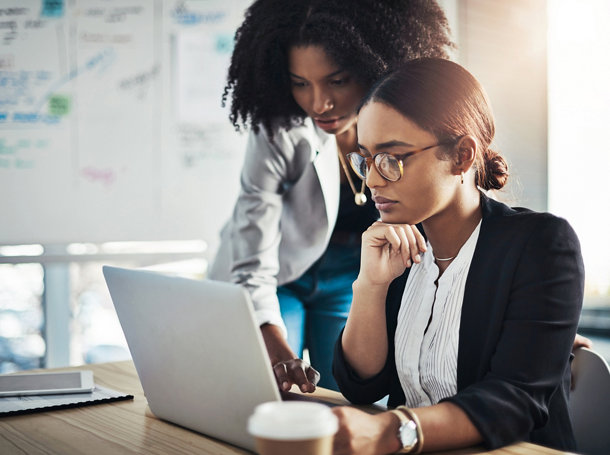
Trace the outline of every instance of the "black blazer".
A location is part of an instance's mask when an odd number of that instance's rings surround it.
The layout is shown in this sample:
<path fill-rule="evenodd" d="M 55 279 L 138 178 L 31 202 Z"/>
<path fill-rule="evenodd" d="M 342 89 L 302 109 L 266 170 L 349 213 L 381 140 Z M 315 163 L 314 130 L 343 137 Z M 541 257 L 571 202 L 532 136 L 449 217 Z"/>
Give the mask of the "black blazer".
<path fill-rule="evenodd" d="M 457 395 L 444 399 L 461 407 L 481 433 L 487 448 L 492 449 L 523 440 L 565 450 L 575 450 L 576 446 L 568 412 L 571 350 L 582 305 L 584 285 L 584 270 L 578 238 L 567 221 L 547 213 L 538 213 L 522 208 L 512 208 L 481 195 L 482 224 L 467 279 L 460 323 L 457 372 Z M 372 403 L 389 394 L 388 406 L 393 407 L 404 404 L 405 398 L 396 371 L 393 343 L 401 300 L 410 268 L 390 285 L 386 301 L 387 331 L 389 350 L 385 366 L 376 376 L 363 381 L 353 370 L 343 356 L 340 336 L 335 347 L 333 372 L 341 391 L 351 402 L 361 404 Z"/>

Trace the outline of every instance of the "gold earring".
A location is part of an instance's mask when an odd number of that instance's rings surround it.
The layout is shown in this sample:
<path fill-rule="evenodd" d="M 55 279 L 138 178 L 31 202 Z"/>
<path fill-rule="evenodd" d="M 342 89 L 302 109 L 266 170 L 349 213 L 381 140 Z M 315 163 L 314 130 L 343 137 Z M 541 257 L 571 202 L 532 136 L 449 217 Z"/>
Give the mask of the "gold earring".
<path fill-rule="evenodd" d="M 461 175 L 461 183 L 463 186 L 464 182 L 464 173 L 462 170 Z"/>

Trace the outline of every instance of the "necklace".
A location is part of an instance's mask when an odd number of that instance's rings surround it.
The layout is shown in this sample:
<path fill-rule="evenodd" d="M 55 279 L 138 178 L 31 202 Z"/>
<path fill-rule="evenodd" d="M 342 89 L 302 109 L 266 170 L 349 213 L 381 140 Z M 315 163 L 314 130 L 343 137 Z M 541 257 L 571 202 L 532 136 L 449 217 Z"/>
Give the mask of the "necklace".
<path fill-rule="evenodd" d="M 435 256 L 434 257 L 436 261 L 449 261 L 455 259 L 456 256 L 451 257 L 447 258 L 439 258 Z"/>
<path fill-rule="evenodd" d="M 367 202 L 367 198 L 364 192 L 365 190 L 365 182 L 366 181 L 362 180 L 361 190 L 357 192 L 349 171 L 345 162 L 343 154 L 339 149 L 338 151 L 339 159 L 347 179 L 350 187 L 354 195 L 354 200 L 355 204 L 359 206 L 363 206 Z"/>

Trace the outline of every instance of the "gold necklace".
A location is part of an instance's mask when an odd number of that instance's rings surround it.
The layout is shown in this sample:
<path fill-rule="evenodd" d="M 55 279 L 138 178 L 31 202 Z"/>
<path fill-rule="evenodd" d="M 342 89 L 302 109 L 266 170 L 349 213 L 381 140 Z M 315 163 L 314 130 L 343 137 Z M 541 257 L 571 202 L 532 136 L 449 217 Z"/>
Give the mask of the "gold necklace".
<path fill-rule="evenodd" d="M 344 159 L 343 153 L 338 149 L 338 153 L 341 164 L 347 179 L 350 187 L 354 195 L 354 200 L 355 204 L 359 206 L 363 206 L 367 202 L 367 198 L 364 192 L 365 190 L 365 182 L 366 181 L 362 180 L 362 185 L 360 191 L 361 192 L 357 192 L 354 184 L 352 180 L 351 176 Z"/>

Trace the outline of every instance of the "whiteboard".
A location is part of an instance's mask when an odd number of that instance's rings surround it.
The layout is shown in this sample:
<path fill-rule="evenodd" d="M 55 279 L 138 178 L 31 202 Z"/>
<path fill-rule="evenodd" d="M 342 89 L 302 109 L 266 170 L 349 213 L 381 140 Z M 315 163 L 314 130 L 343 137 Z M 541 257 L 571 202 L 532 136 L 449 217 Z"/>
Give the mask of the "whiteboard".
<path fill-rule="evenodd" d="M 0 244 L 94 242 L 133 240 L 179 240 L 202 239 L 213 242 L 223 222 L 229 217 L 238 189 L 239 174 L 245 145 L 245 135 L 235 132 L 220 104 L 235 32 L 250 1 L 242 0 L 167 1 L 159 0 L 4 0 L 0 1 L 0 240 Z"/>

